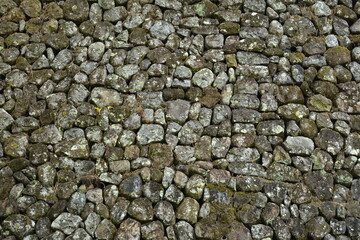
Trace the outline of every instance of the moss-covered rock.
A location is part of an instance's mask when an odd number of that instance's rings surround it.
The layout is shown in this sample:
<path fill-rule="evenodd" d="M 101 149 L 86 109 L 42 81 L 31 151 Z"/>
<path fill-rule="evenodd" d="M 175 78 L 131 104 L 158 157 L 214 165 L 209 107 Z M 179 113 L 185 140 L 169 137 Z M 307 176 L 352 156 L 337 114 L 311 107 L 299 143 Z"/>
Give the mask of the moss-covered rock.
<path fill-rule="evenodd" d="M 226 35 L 230 35 L 239 34 L 240 30 L 240 25 L 238 23 L 230 22 L 223 22 L 225 23 L 221 23 L 219 26 L 220 33 L 222 33 Z"/>
<path fill-rule="evenodd" d="M 318 71 L 317 76 L 320 80 L 328 81 L 331 82 L 336 83 L 337 81 L 335 72 L 333 68 L 329 66 L 324 66 Z"/>
<path fill-rule="evenodd" d="M 59 19 L 63 18 L 63 11 L 61 7 L 55 2 L 50 2 L 49 4 L 45 5 L 43 10 L 42 15 L 41 17 L 45 20 L 55 19 Z"/>
<path fill-rule="evenodd" d="M 200 2 L 196 4 L 195 3 L 194 9 L 196 14 L 200 17 L 211 17 L 216 10 L 218 9 L 218 6 L 210 1 L 211 0 L 205 0 Z"/>
<path fill-rule="evenodd" d="M 87 0 L 66 0 L 63 7 L 64 15 L 65 19 L 77 22 L 81 22 L 86 20 L 88 16 L 89 12 L 89 4 Z"/>
<path fill-rule="evenodd" d="M 337 86 L 333 83 L 326 81 L 315 81 L 312 86 L 312 87 L 315 92 L 320 94 L 332 100 L 334 99 L 339 92 L 339 90 Z"/>
<path fill-rule="evenodd" d="M 237 237 L 231 239 L 242 239 L 247 240 L 251 239 L 251 235 L 249 230 L 243 224 L 236 221 L 236 212 L 234 208 L 228 205 L 219 203 L 210 203 L 210 214 L 195 224 L 195 234 L 197 238 L 204 239 L 229 239 L 226 237 L 235 236 Z"/>
<path fill-rule="evenodd" d="M 9 47 L 15 47 L 27 44 L 28 43 L 30 38 L 27 34 L 23 33 L 14 33 L 10 35 L 5 39 L 5 44 Z"/>
<path fill-rule="evenodd" d="M 22 239 L 26 236 L 33 232 L 35 229 L 35 222 L 33 221 L 28 217 L 24 215 L 20 214 L 15 214 L 8 217 L 3 221 L 3 225 L 5 229 L 9 230 L 16 236 L 20 239 Z"/>
<path fill-rule="evenodd" d="M 45 34 L 42 39 L 43 42 L 53 48 L 57 50 L 61 50 L 67 48 L 69 45 L 69 40 L 67 36 L 65 34 L 61 33 L 48 33 L 50 34 Z"/>
<path fill-rule="evenodd" d="M 39 16 L 41 12 L 42 6 L 41 2 L 38 0 L 25 0 L 21 2 L 20 6 L 24 11 L 26 15 L 33 18 L 33 17 L 37 17 Z"/>
<path fill-rule="evenodd" d="M 266 47 L 266 45 L 265 41 L 262 40 L 257 38 L 244 38 L 246 39 L 242 39 L 237 43 L 236 48 L 236 49 L 244 51 L 258 52 L 262 52 Z"/>
<path fill-rule="evenodd" d="M 9 196 L 9 193 L 12 188 L 15 184 L 15 179 L 12 177 L 1 177 L 0 180 L 0 200 L 3 200 Z"/>
<path fill-rule="evenodd" d="M 209 108 L 211 108 L 215 106 L 220 100 L 221 96 L 217 89 L 212 87 L 208 87 L 203 90 L 204 94 L 200 100 L 200 104 L 201 103 L 205 106 Z"/>
<path fill-rule="evenodd" d="M 267 177 L 271 179 L 276 181 L 289 182 L 299 182 L 301 179 L 301 174 L 299 170 L 293 167 L 277 163 L 274 163 L 270 165 L 270 166 L 267 170 Z"/>
<path fill-rule="evenodd" d="M 149 148 L 149 156 L 152 161 L 152 165 L 153 167 L 162 169 L 163 168 L 171 165 L 172 164 L 174 159 L 172 150 L 170 145 L 157 143 L 155 144 L 151 144 Z"/>
<path fill-rule="evenodd" d="M 327 50 L 324 55 L 328 64 L 331 66 L 342 65 L 350 62 L 351 60 L 351 52 L 346 47 L 340 46 L 336 46 L 338 47 L 334 47 Z"/>
<path fill-rule="evenodd" d="M 8 35 L 14 33 L 18 30 L 18 24 L 13 22 L 2 22 L 0 25 L 0 35 Z"/>
<path fill-rule="evenodd" d="M 187 198 L 184 198 L 180 205 L 178 207 L 176 213 L 176 218 L 179 219 L 184 220 L 192 224 L 195 224 L 197 221 L 198 214 L 200 207 L 199 203 L 194 199 L 189 197 L 185 197 Z"/>
<path fill-rule="evenodd" d="M 324 96 L 320 94 L 318 94 L 309 98 L 307 102 L 307 105 L 311 111 L 330 111 L 332 107 L 332 101 Z"/>
<path fill-rule="evenodd" d="M 277 111 L 280 116 L 290 120 L 299 120 L 309 115 L 309 110 L 305 105 L 290 103 L 289 104 L 283 105 L 278 108 L 278 111 Z"/>

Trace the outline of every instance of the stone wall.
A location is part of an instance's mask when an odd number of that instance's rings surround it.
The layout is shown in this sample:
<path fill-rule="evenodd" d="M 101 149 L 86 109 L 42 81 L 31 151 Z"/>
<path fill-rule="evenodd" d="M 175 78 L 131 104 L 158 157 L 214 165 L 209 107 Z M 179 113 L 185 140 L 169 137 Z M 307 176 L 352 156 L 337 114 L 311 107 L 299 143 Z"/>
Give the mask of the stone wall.
<path fill-rule="evenodd" d="M 264 239 L 318 239 L 335 240 L 360 239 L 360 16 L 360 0 L 67 0 L 63 1 L 39 0 L 0 0 L 0 239 L 53 240 L 72 239 L 160 240 L 223 239 L 231 240 Z"/>

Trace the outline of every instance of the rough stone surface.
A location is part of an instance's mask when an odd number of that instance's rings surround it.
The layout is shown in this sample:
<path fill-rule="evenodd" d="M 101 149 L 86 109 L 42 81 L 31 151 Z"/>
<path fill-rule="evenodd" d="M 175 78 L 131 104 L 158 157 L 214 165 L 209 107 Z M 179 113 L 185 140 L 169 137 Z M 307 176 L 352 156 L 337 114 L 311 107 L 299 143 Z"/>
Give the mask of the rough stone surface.
<path fill-rule="evenodd" d="M 218 239 L 245 240 L 333 239 L 338 240 L 359 239 L 360 235 L 360 134 L 360 2 L 351 0 L 64 0 L 0 0 L 0 239 L 9 240 L 51 239 L 166 240 Z"/>

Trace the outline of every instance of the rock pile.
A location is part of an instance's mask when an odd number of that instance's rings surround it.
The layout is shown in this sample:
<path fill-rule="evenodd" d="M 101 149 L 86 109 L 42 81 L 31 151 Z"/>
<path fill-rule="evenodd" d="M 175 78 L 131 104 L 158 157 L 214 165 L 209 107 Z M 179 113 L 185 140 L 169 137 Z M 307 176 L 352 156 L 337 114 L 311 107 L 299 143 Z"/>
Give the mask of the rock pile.
<path fill-rule="evenodd" d="M 0 0 L 0 239 L 50 240 L 55 239 L 175 240 L 214 239 L 242 240 L 253 239 L 322 239 L 331 240 L 360 239 L 360 1 L 352 0 L 71 0 L 60 1 L 43 0 Z"/>

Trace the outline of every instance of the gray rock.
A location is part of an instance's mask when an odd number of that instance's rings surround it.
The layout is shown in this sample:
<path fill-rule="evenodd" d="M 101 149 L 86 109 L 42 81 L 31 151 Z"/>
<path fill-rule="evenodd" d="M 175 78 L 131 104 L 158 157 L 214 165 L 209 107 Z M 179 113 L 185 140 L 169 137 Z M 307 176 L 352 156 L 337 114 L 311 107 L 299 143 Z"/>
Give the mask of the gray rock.
<path fill-rule="evenodd" d="M 279 85 L 293 84 L 293 81 L 291 77 L 287 72 L 283 71 L 280 72 L 275 74 L 274 78 L 274 82 Z"/>
<path fill-rule="evenodd" d="M 232 113 L 230 107 L 226 105 L 217 105 L 214 107 L 212 121 L 214 124 L 218 124 L 222 122 L 227 119 L 231 119 L 231 117 Z"/>
<path fill-rule="evenodd" d="M 156 0 L 155 3 L 157 5 L 161 7 L 168 8 L 180 11 L 182 7 L 182 3 L 180 1 L 174 0 L 166 1 L 168 0 Z"/>
<path fill-rule="evenodd" d="M 164 130 L 162 126 L 157 124 L 143 124 L 139 130 L 137 136 L 137 141 L 141 144 L 143 145 L 151 143 L 156 142 L 162 141 L 164 137 Z"/>
<path fill-rule="evenodd" d="M 164 193 L 164 189 L 160 183 L 156 183 L 156 182 L 151 181 L 143 185 L 143 192 L 144 196 L 152 202 L 155 203 L 159 202 L 163 197 Z"/>
<path fill-rule="evenodd" d="M 292 190 L 291 189 L 290 195 L 293 200 L 294 203 L 298 204 L 302 204 L 310 202 L 311 200 L 312 195 L 309 188 L 304 184 L 303 183 L 299 183 L 297 184 L 296 184 Z"/>
<path fill-rule="evenodd" d="M 0 108 L 0 131 L 4 130 L 10 126 L 11 126 L 11 125 L 14 121 L 13 117 L 5 110 L 2 108 Z"/>
<path fill-rule="evenodd" d="M 360 64 L 354 61 L 350 63 L 349 62 L 348 67 L 354 78 L 356 82 L 360 82 Z"/>
<path fill-rule="evenodd" d="M 357 133 L 351 133 L 347 138 L 345 142 L 345 149 L 346 153 L 351 155 L 360 156 L 360 135 Z"/>
<path fill-rule="evenodd" d="M 4 75 L 8 74 L 11 70 L 11 65 L 10 65 L 6 63 L 0 63 L 0 75 Z"/>
<path fill-rule="evenodd" d="M 255 162 L 260 159 L 260 155 L 258 150 L 254 148 L 245 147 L 241 147 L 239 148 L 231 148 L 226 157 L 227 161 L 230 162 Z"/>
<path fill-rule="evenodd" d="M 76 139 L 66 141 L 66 140 L 56 144 L 55 147 L 55 152 L 58 154 L 67 156 L 73 158 L 85 159 L 89 157 L 90 151 L 90 149 L 87 140 L 84 138 L 74 138 Z"/>
<path fill-rule="evenodd" d="M 308 18 L 297 16 L 292 16 L 284 22 L 284 33 L 290 37 L 293 37 L 297 35 L 314 35 L 318 32 L 317 31 L 314 25 Z"/>
<path fill-rule="evenodd" d="M 142 92 L 138 93 L 138 95 L 141 100 L 142 107 L 145 108 L 150 108 L 155 109 L 159 107 L 163 101 L 163 93 L 161 92 Z"/>
<path fill-rule="evenodd" d="M 194 228 L 188 222 L 184 221 L 180 221 L 175 224 L 174 228 L 177 238 L 177 239 L 182 240 L 193 240 L 195 239 Z"/>
<path fill-rule="evenodd" d="M 137 221 L 133 219 L 129 218 L 121 222 L 119 230 L 116 232 L 115 239 L 118 240 L 136 240 L 140 239 L 141 233 L 141 224 Z"/>
<path fill-rule="evenodd" d="M 360 22 L 358 19 L 356 22 L 351 25 L 350 29 L 351 33 L 356 34 L 360 33 Z"/>
<path fill-rule="evenodd" d="M 256 38 L 265 39 L 268 35 L 269 34 L 267 28 L 263 27 L 242 27 L 239 34 L 241 38 Z"/>
<path fill-rule="evenodd" d="M 115 1 L 113 0 L 99 0 L 98 3 L 101 8 L 106 9 L 110 9 L 115 7 Z"/>
<path fill-rule="evenodd" d="M 13 127 L 12 130 L 13 133 L 24 132 L 26 132 L 34 130 L 40 128 L 40 122 L 36 118 L 30 117 L 26 117 L 20 116 L 22 117 L 17 118 Z"/>
<path fill-rule="evenodd" d="M 273 232 L 272 228 L 269 226 L 261 224 L 256 224 L 251 227 L 251 232 L 253 239 L 257 239 L 272 238 L 274 233 Z"/>
<path fill-rule="evenodd" d="M 90 60 L 93 61 L 100 61 L 105 51 L 105 45 L 101 42 L 95 42 L 90 45 L 88 49 L 88 55 Z"/>
<path fill-rule="evenodd" d="M 86 194 L 86 198 L 87 200 L 96 204 L 102 203 L 103 201 L 103 194 L 102 189 L 98 188 L 93 188 L 95 189 L 90 189 Z"/>
<path fill-rule="evenodd" d="M 16 69 L 6 75 L 5 81 L 9 86 L 17 88 L 22 88 L 24 85 L 28 80 L 28 75 L 24 72 L 20 70 Z"/>
<path fill-rule="evenodd" d="M 284 183 L 278 183 L 275 182 L 265 185 L 264 190 L 265 193 L 268 198 L 273 202 L 278 203 L 276 204 L 281 204 L 284 200 L 286 196 L 288 191 L 286 185 L 282 184 Z"/>
<path fill-rule="evenodd" d="M 68 96 L 69 100 L 75 103 L 76 104 L 78 104 L 85 101 L 89 95 L 90 93 L 90 91 L 82 84 L 72 84 L 69 90 Z"/>
<path fill-rule="evenodd" d="M 195 161 L 194 154 L 194 148 L 190 146 L 176 146 L 174 150 L 176 160 L 180 163 L 182 163 L 187 164 Z"/>
<path fill-rule="evenodd" d="M 179 100 L 171 101 L 167 102 L 167 105 L 166 118 L 168 121 L 172 121 L 182 124 L 187 120 L 190 108 L 190 104 L 188 101 L 177 99 Z"/>
<path fill-rule="evenodd" d="M 195 73 L 192 79 L 192 82 L 197 86 L 202 87 L 200 88 L 205 88 L 211 85 L 215 79 L 215 77 L 212 71 L 207 68 L 203 68 Z"/>
<path fill-rule="evenodd" d="M 148 53 L 150 49 L 144 46 L 138 46 L 133 48 L 132 48 L 128 53 L 126 60 L 127 63 L 132 64 L 139 64 Z"/>
<path fill-rule="evenodd" d="M 150 239 L 163 239 L 164 237 L 165 231 L 164 233 L 164 228 L 163 224 L 159 221 L 151 221 L 153 222 L 146 223 L 141 226 L 141 234 L 142 238 L 147 240 Z"/>
<path fill-rule="evenodd" d="M 125 7 L 121 6 L 119 7 L 114 7 L 109 9 L 105 11 L 104 12 L 103 16 L 103 20 L 107 22 L 113 22 L 115 23 L 121 20 L 124 20 L 127 16 L 127 12 Z"/>
<path fill-rule="evenodd" d="M 37 220 L 38 220 L 42 217 L 46 215 L 46 213 L 49 211 L 50 205 L 43 201 L 39 201 L 31 205 L 27 208 L 27 216 L 36 221 Z"/>
<path fill-rule="evenodd" d="M 301 204 L 299 208 L 299 212 L 301 220 L 306 223 L 307 222 L 311 219 L 315 217 L 319 214 L 318 208 L 315 205 L 311 204 Z"/>
<path fill-rule="evenodd" d="M 350 236 L 355 236 L 353 237 L 359 236 L 359 231 L 358 231 L 360 224 L 360 222 L 358 218 L 353 217 L 349 217 L 345 219 L 346 223 L 346 226 Z"/>
<path fill-rule="evenodd" d="M 231 107 L 234 108 L 245 108 L 254 109 L 258 109 L 260 105 L 260 100 L 258 99 L 256 95 L 248 94 L 234 94 L 231 99 Z"/>
<path fill-rule="evenodd" d="M 77 0 L 68 0 L 66 1 L 65 1 L 63 9 L 65 19 L 70 20 L 76 22 L 81 22 L 86 20 L 88 16 L 89 12 L 89 5 L 87 1 L 85 0 L 75 1 Z"/>
<path fill-rule="evenodd" d="M 257 130 L 258 134 L 263 135 L 279 135 L 284 134 L 285 130 L 285 125 L 283 120 L 267 120 L 269 121 L 264 121 L 260 122 L 257 126 Z"/>
<path fill-rule="evenodd" d="M 55 180 L 56 170 L 52 163 L 45 163 L 37 168 L 37 172 L 39 181 L 41 182 L 43 186 L 45 186 L 49 187 L 54 185 Z"/>
<path fill-rule="evenodd" d="M 238 162 L 234 162 L 229 164 L 229 171 L 236 174 L 251 176 L 256 176 L 261 177 L 265 176 L 265 170 L 260 164 L 254 163 Z"/>
<path fill-rule="evenodd" d="M 326 58 L 322 55 L 311 55 L 313 56 L 306 57 L 303 62 L 303 66 L 306 67 L 322 67 L 327 65 Z"/>
<path fill-rule="evenodd" d="M 304 70 L 301 65 L 295 64 L 297 65 L 292 65 L 291 68 L 292 78 L 296 81 L 294 82 L 301 83 L 304 81 Z"/>
<path fill-rule="evenodd" d="M 175 212 L 173 207 L 171 203 L 167 201 L 161 201 L 157 203 L 154 208 L 154 213 L 155 217 L 162 221 L 166 226 L 169 225 L 174 225 L 175 223 Z"/>
<path fill-rule="evenodd" d="M 330 129 L 322 129 L 320 131 L 315 139 L 315 144 L 322 149 L 325 150 L 334 155 L 336 154 L 343 148 L 344 144 L 344 140 L 342 136 L 337 132 Z"/>
<path fill-rule="evenodd" d="M 107 219 L 103 219 L 99 224 L 96 230 L 95 235 L 97 239 L 103 239 L 108 240 L 113 239 L 113 237 L 115 233 L 117 228 L 116 227 L 111 221 Z"/>
<path fill-rule="evenodd" d="M 231 143 L 231 139 L 228 137 L 224 137 L 222 138 L 213 138 L 212 141 L 211 145 L 212 149 L 212 153 L 213 157 L 218 158 L 223 158 L 226 156 L 227 152 L 230 147 Z"/>
<path fill-rule="evenodd" d="M 263 54 L 250 52 L 240 51 L 241 52 L 237 52 L 237 60 L 239 64 L 248 65 L 265 65 L 269 64 L 269 58 L 264 55 Z"/>
<path fill-rule="evenodd" d="M 99 215 L 97 213 L 91 212 L 87 217 L 85 221 L 85 228 L 88 233 L 92 236 L 96 235 L 95 234 L 95 231 L 99 224 L 101 220 Z"/>
<path fill-rule="evenodd" d="M 258 123 L 261 119 L 262 118 L 260 113 L 258 111 L 244 108 L 240 108 L 233 110 L 233 122 L 238 123 Z"/>
<path fill-rule="evenodd" d="M 67 210 L 71 213 L 76 214 L 80 214 L 83 210 L 85 206 L 86 202 L 86 197 L 84 193 L 76 192 L 74 193 L 73 193 L 69 200 L 67 207 Z"/>
<path fill-rule="evenodd" d="M 200 207 L 199 203 L 196 200 L 192 198 L 186 197 L 181 203 L 178 207 L 176 213 L 176 218 L 182 220 L 184 220 L 192 224 L 194 224 L 197 222 L 197 218 Z"/>
<path fill-rule="evenodd" d="M 126 217 L 128 208 L 130 204 L 130 201 L 129 201 L 124 198 L 118 198 L 116 202 L 113 206 L 110 211 L 110 217 L 112 221 L 116 224 L 120 224 L 125 218 Z"/>
<path fill-rule="evenodd" d="M 6 139 L 4 143 L 4 153 L 8 155 L 9 156 L 16 158 L 20 157 L 24 157 L 29 144 L 28 140 L 28 136 L 24 133 L 17 133 L 19 134 L 15 134 Z"/>
<path fill-rule="evenodd" d="M 267 176 L 271 179 L 278 181 L 298 182 L 300 181 L 301 172 L 297 169 L 286 165 L 277 163 L 274 163 L 270 165 L 267 170 Z"/>
<path fill-rule="evenodd" d="M 70 105 L 62 105 L 58 111 L 55 118 L 55 125 L 62 129 L 67 129 L 71 128 L 77 117 L 78 113 L 77 109 L 74 106 Z"/>
<path fill-rule="evenodd" d="M 248 12 L 256 12 L 263 13 L 265 12 L 266 4 L 265 0 L 259 0 L 253 1 L 249 0 L 245 0 L 244 3 L 244 10 Z"/>
<path fill-rule="evenodd" d="M 332 232 L 336 235 L 338 235 L 345 234 L 346 228 L 346 222 L 344 221 L 340 221 L 335 219 L 331 219 L 333 220 L 330 220 L 330 226 L 332 230 Z"/>
<path fill-rule="evenodd" d="M 320 17 L 324 16 L 328 16 L 331 15 L 331 10 L 329 6 L 324 2 L 318 1 L 320 2 L 317 2 L 311 6 L 312 9 L 315 15 Z"/>
<path fill-rule="evenodd" d="M 78 228 L 73 234 L 68 237 L 68 238 L 76 240 L 92 240 L 92 237 L 82 228 Z"/>
<path fill-rule="evenodd" d="M 199 121 L 196 121 L 193 120 L 186 122 L 180 131 L 178 135 L 180 143 L 186 145 L 194 144 L 196 142 L 200 140 L 200 137 L 203 131 L 203 127 Z"/>
<path fill-rule="evenodd" d="M 322 238 L 327 234 L 329 233 L 331 229 L 329 225 L 325 220 L 323 217 L 319 216 L 310 220 L 305 226 L 311 237 L 316 238 Z"/>
<path fill-rule="evenodd" d="M 153 219 L 153 215 L 154 213 L 151 201 L 145 198 L 138 198 L 134 200 L 133 200 L 129 206 L 128 209 L 128 214 L 137 220 L 141 221 L 142 222 L 146 221 L 150 221 Z"/>
<path fill-rule="evenodd" d="M 271 224 L 276 236 L 280 239 L 291 239 L 291 234 L 289 226 L 288 228 L 288 223 L 281 219 L 275 219 Z"/>
<path fill-rule="evenodd" d="M 13 234 L 19 238 L 23 238 L 33 232 L 35 228 L 35 222 L 33 221 L 28 217 L 24 215 L 19 214 L 15 214 L 6 218 L 3 223 L 4 228 L 10 230 Z"/>
<path fill-rule="evenodd" d="M 103 107 L 110 106 L 114 106 L 122 104 L 122 99 L 120 94 L 118 91 L 101 87 L 95 87 L 91 92 L 90 99 L 95 105 L 101 108 Z"/>
<path fill-rule="evenodd" d="M 336 16 L 334 16 L 333 21 L 333 27 L 336 34 L 342 36 L 350 34 L 350 31 L 348 22 L 346 20 Z"/>
<path fill-rule="evenodd" d="M 188 67 L 184 66 L 179 66 L 177 67 L 176 68 L 174 73 L 174 77 L 176 77 L 180 79 L 190 79 L 192 76 L 191 68 L 190 70 Z"/>
<path fill-rule="evenodd" d="M 71 50 L 67 49 L 63 49 L 58 53 L 51 64 L 51 67 L 55 70 L 61 70 L 65 68 L 72 60 L 73 58 L 73 54 Z"/>
<path fill-rule="evenodd" d="M 328 200 L 332 198 L 333 188 L 333 176 L 330 174 L 323 171 L 313 171 L 315 172 L 310 172 L 304 175 L 304 181 L 307 186 L 314 192 L 319 199 L 324 200 Z"/>
<path fill-rule="evenodd" d="M 174 185 L 172 183 L 166 191 L 164 197 L 164 199 L 176 205 L 180 204 L 184 197 L 184 194 Z"/>
<path fill-rule="evenodd" d="M 132 13 L 128 15 L 124 22 L 123 26 L 129 29 L 132 29 L 138 27 L 144 22 L 145 18 L 143 14 L 139 13 Z"/>
<path fill-rule="evenodd" d="M 82 220 L 80 216 L 69 213 L 63 212 L 65 213 L 61 213 L 51 224 L 51 227 L 55 229 L 61 230 L 63 232 L 68 235 L 74 232 L 79 226 Z"/>
<path fill-rule="evenodd" d="M 314 142 L 309 138 L 300 136 L 294 137 L 288 136 L 285 141 L 284 143 L 285 147 L 290 151 L 288 152 L 292 154 L 303 155 L 309 155 L 313 152 L 314 148 Z"/>
<path fill-rule="evenodd" d="M 299 120 L 308 116 L 309 115 L 309 111 L 307 107 L 305 105 L 289 103 L 290 104 L 283 105 L 279 107 L 277 111 L 280 116 L 286 119 L 291 120 Z"/>
<path fill-rule="evenodd" d="M 120 194 L 126 197 L 131 198 L 137 198 L 141 196 L 143 188 L 142 181 L 141 177 L 139 175 L 135 174 L 127 178 L 122 181 L 119 187 L 119 190 Z"/>
<path fill-rule="evenodd" d="M 172 24 L 169 23 L 165 21 L 159 20 L 158 19 L 150 29 L 150 33 L 154 38 L 158 38 L 161 40 L 166 40 L 169 35 L 175 32 L 175 29 Z"/>

